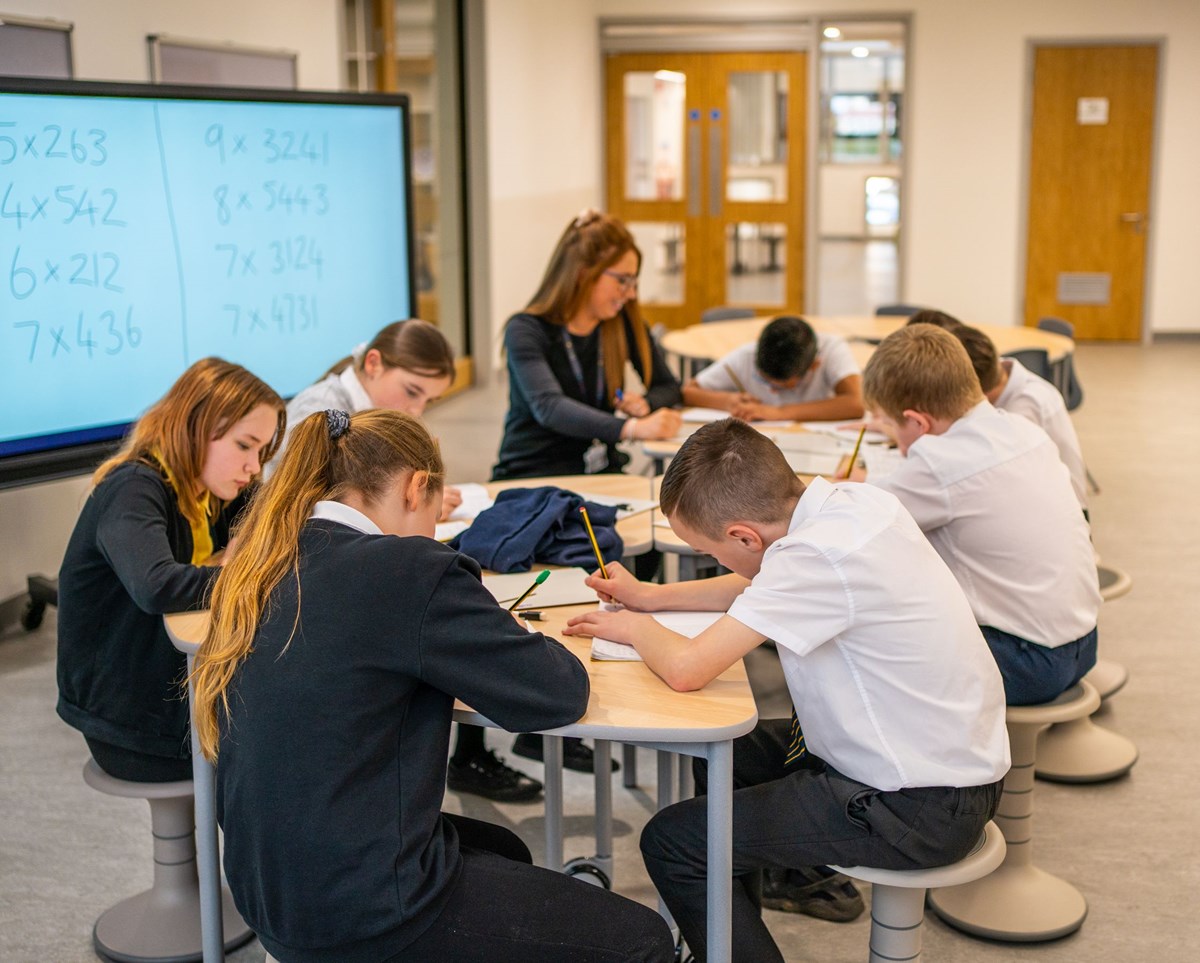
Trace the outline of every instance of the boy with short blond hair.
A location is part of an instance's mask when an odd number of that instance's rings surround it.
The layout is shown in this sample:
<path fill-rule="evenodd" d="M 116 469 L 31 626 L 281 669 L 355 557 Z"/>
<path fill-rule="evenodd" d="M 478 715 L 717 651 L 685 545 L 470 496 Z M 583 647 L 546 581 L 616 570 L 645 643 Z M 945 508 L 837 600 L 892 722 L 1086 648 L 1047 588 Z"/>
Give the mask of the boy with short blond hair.
<path fill-rule="evenodd" d="M 873 484 L 900 499 L 959 581 L 1003 675 L 1008 704 L 1024 705 L 1049 701 L 1080 680 L 1096 663 L 1096 620 L 1100 599 L 1090 535 L 1066 469 L 1051 438 L 1031 421 L 996 409 L 987 402 L 965 347 L 954 334 L 929 324 L 900 328 L 882 342 L 866 366 L 863 383 L 867 402 L 885 429 L 894 435 L 905 460 L 901 466 Z"/>
<path fill-rule="evenodd" d="M 677 690 L 700 689 L 768 637 L 775 640 L 795 710 L 792 720 L 766 720 L 734 743 L 733 866 L 736 878 L 732 903 L 734 959 L 759 962 L 783 960 L 758 912 L 753 881 L 762 868 L 800 868 L 836 864 L 911 869 L 953 863 L 970 851 L 996 807 L 1009 759 L 1001 682 L 962 591 L 898 500 L 867 485 L 835 485 L 819 477 L 806 487 L 789 469 L 783 454 L 770 440 L 745 424 L 730 419 L 701 427 L 672 461 L 661 486 L 661 508 L 675 531 L 696 549 L 713 555 L 733 573 L 716 579 L 660 585 L 639 582 L 617 564 L 609 567 L 609 578 L 589 578 L 603 599 L 622 602 L 624 610 L 592 612 L 571 620 L 567 634 L 595 635 L 632 645 L 651 669 Z M 697 960 L 706 956 L 706 801 L 687 800 L 659 812 L 646 826 L 640 843 L 648 870 Z M 643 613 L 665 609 L 728 612 L 694 640 L 675 634 Z M 707 770 L 697 762 L 698 789 L 703 792 Z"/>

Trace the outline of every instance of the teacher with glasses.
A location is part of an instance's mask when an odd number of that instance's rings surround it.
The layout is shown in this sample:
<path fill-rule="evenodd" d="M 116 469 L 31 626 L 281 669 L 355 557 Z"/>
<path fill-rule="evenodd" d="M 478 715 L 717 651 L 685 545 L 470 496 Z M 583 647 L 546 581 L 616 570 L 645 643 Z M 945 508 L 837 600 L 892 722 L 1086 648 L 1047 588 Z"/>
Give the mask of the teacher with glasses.
<path fill-rule="evenodd" d="M 629 460 L 617 447 L 619 441 L 666 439 L 678 433 L 682 418 L 672 407 L 681 403 L 681 388 L 651 337 L 637 303 L 637 286 L 642 257 L 630 232 L 618 218 L 589 209 L 574 218 L 558 241 L 536 294 L 524 310 L 508 319 L 504 339 L 509 377 L 510 403 L 493 480 L 620 471 Z M 626 362 L 631 361 L 645 388 L 645 394 L 623 390 Z"/>

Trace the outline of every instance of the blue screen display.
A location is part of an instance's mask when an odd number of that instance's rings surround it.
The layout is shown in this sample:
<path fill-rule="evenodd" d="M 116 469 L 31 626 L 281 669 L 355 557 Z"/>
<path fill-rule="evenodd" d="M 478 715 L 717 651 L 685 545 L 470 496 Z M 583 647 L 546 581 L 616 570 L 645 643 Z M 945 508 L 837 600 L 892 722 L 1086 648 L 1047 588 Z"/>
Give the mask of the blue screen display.
<path fill-rule="evenodd" d="M 413 301 L 406 103 L 402 97 L 335 97 L 336 102 L 319 102 L 321 96 L 213 91 L 163 94 L 160 88 L 102 86 L 103 93 L 0 91 L 0 358 L 0 457 L 117 436 L 169 387 L 189 364 L 211 354 L 245 365 L 285 397 L 296 393 L 386 323 L 411 315 Z"/>

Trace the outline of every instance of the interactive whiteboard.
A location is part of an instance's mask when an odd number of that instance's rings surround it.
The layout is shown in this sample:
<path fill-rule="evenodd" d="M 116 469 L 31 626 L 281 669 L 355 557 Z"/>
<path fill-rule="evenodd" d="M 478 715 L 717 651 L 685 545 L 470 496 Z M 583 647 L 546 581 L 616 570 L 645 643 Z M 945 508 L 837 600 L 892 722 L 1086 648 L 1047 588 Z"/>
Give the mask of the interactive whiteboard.
<path fill-rule="evenodd" d="M 384 325 L 413 312 L 407 101 L 403 96 L 360 95 L 0 80 L 0 456 L 0 482 L 62 474 L 81 444 L 112 441 L 193 362 L 211 354 L 241 363 L 287 398 Z"/>

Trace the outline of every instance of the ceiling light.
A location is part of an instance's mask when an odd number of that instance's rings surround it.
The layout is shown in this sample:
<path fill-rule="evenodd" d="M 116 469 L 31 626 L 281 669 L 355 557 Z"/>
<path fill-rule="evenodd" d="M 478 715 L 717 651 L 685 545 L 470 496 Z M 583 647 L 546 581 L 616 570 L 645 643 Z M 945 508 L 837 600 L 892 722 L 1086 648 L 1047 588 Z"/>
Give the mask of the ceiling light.
<path fill-rule="evenodd" d="M 865 46 L 856 46 L 851 49 L 851 55 L 857 58 L 864 58 L 870 56 L 870 50 Z"/>
<path fill-rule="evenodd" d="M 823 31 L 823 36 L 828 39 L 839 39 L 842 35 L 842 31 L 837 26 L 826 26 Z"/>

